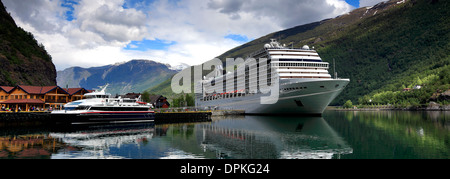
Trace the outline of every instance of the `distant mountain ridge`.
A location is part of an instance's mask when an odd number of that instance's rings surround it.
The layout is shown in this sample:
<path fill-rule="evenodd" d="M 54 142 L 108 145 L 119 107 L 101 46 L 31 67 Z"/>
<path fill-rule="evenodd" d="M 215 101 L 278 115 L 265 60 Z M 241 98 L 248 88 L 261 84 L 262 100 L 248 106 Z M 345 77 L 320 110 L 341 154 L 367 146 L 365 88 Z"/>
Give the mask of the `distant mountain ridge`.
<path fill-rule="evenodd" d="M 97 67 L 88 68 L 72 67 L 62 71 L 58 71 L 57 80 L 58 85 L 65 88 L 66 87 L 72 88 L 81 87 L 88 89 L 98 89 L 98 87 L 106 84 L 110 84 L 107 91 L 112 94 L 124 94 L 134 92 L 139 93 L 150 87 L 152 87 L 172 77 L 177 71 L 169 68 L 172 68 L 168 65 L 148 60 L 130 60 L 132 61 Z"/>

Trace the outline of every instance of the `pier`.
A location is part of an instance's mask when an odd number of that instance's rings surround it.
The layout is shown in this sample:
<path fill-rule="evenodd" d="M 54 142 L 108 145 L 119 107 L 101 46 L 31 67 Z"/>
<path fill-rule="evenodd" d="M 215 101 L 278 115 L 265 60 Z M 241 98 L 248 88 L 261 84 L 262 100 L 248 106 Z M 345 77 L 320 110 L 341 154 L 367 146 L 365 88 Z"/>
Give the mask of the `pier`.
<path fill-rule="evenodd" d="M 212 116 L 235 115 L 244 114 L 240 111 L 229 111 L 225 110 L 209 111 L 190 110 L 168 109 L 165 110 L 155 110 L 155 116 L 154 123 L 157 124 L 183 123 L 200 122 L 208 122 L 212 121 Z M 51 112 L 0 112 L 0 125 L 26 125 L 30 124 L 47 125 L 59 124 L 62 120 L 51 116 Z"/>
<path fill-rule="evenodd" d="M 159 112 L 155 113 L 155 124 L 179 123 L 202 122 L 207 122 L 211 121 L 212 112 L 208 111 L 203 112 L 201 111 L 199 112 Z"/>
<path fill-rule="evenodd" d="M 0 125 L 7 125 L 11 124 L 15 125 L 19 124 L 43 124 L 52 123 L 52 119 L 50 117 L 50 112 L 0 112 Z"/>
<path fill-rule="evenodd" d="M 176 123 L 197 122 L 207 122 L 212 121 L 212 116 L 219 116 L 240 115 L 244 115 L 246 111 L 242 110 L 205 110 L 200 108 L 190 107 L 186 107 L 182 108 L 173 108 L 155 109 L 155 113 L 156 115 L 155 119 L 155 123 L 159 124 L 162 123 Z"/>

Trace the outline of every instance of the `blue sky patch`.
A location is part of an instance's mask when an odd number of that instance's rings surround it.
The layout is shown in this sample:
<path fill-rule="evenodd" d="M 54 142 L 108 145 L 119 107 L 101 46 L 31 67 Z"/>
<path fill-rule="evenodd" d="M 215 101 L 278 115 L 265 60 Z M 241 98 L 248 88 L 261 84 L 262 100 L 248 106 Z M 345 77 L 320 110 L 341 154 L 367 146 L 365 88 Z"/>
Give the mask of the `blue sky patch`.
<path fill-rule="evenodd" d="M 171 46 L 176 44 L 176 42 L 170 42 L 158 39 L 154 40 L 147 40 L 145 39 L 141 41 L 133 41 L 127 45 L 124 49 L 127 50 L 148 51 L 146 50 L 167 50 L 167 48 Z"/>
<path fill-rule="evenodd" d="M 360 2 L 359 1 L 361 0 L 345 0 L 347 3 L 357 8 L 361 7 L 360 6 Z"/>
<path fill-rule="evenodd" d="M 143 10 L 148 7 L 147 6 L 155 1 L 156 0 L 125 0 L 124 4 L 121 6 L 125 9 L 130 9 Z"/>
<path fill-rule="evenodd" d="M 62 0 L 61 5 L 61 7 L 63 7 L 67 9 L 66 13 L 65 11 L 65 16 L 64 18 L 68 21 L 76 20 L 76 17 L 74 17 L 74 5 L 78 5 L 79 4 L 79 0 Z"/>
<path fill-rule="evenodd" d="M 230 39 L 231 39 L 238 42 L 249 42 L 250 40 L 247 36 L 243 35 L 235 34 L 230 34 L 224 37 Z"/>

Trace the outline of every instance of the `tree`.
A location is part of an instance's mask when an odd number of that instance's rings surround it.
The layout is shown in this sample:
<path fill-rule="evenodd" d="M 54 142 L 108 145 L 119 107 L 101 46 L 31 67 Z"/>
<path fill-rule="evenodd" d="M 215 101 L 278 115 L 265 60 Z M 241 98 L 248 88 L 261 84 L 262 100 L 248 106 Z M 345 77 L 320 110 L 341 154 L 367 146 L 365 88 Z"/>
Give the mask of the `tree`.
<path fill-rule="evenodd" d="M 185 98 L 187 106 L 191 107 L 194 106 L 195 106 L 195 101 L 194 96 L 193 94 L 189 95 L 191 94 L 186 94 Z"/>
<path fill-rule="evenodd" d="M 150 102 L 150 93 L 147 91 L 145 91 L 142 95 L 141 97 L 143 101 L 144 102 L 148 102 L 146 103 Z"/>
<path fill-rule="evenodd" d="M 442 70 L 439 74 L 439 78 L 442 84 L 450 84 L 450 67 L 448 66 L 446 66 L 444 70 Z"/>
<path fill-rule="evenodd" d="M 348 100 L 344 105 L 343 107 L 348 109 L 349 108 L 353 108 L 353 105 L 351 100 Z"/>
<path fill-rule="evenodd" d="M 422 85 L 423 83 L 421 79 L 419 78 L 421 77 L 417 77 L 415 84 L 418 85 Z"/>

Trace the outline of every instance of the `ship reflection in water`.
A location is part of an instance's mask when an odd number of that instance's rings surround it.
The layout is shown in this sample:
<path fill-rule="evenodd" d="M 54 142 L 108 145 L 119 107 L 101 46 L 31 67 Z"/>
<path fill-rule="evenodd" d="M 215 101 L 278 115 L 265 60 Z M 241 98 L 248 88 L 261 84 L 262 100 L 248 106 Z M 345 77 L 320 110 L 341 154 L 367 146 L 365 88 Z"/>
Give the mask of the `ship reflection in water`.
<path fill-rule="evenodd" d="M 100 158 L 166 159 L 219 158 L 242 159 L 282 159 L 338 158 L 342 154 L 349 154 L 354 152 L 346 143 L 327 123 L 323 118 L 287 118 L 252 116 L 232 116 L 224 118 L 215 118 L 213 122 L 205 123 L 158 125 L 144 124 L 86 126 L 82 125 L 68 128 L 32 129 L 17 128 L 14 132 L 10 128 L 2 133 L 9 133 L 0 139 L 0 158 L 42 158 L 61 159 L 84 158 Z"/>
<path fill-rule="evenodd" d="M 288 117 L 273 117 L 247 116 L 240 118 L 235 118 L 218 120 L 210 124 L 204 124 L 200 126 L 201 130 L 197 131 L 198 135 L 203 135 L 202 141 L 202 146 L 207 150 L 212 150 L 217 151 L 217 158 L 223 158 L 254 159 L 330 159 L 334 156 L 338 157 L 342 154 L 349 154 L 353 151 L 346 143 L 327 123 L 323 118 L 317 117 L 304 118 Z"/>

